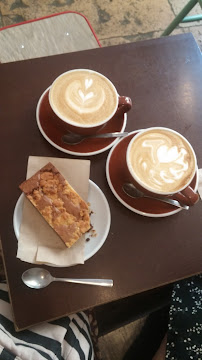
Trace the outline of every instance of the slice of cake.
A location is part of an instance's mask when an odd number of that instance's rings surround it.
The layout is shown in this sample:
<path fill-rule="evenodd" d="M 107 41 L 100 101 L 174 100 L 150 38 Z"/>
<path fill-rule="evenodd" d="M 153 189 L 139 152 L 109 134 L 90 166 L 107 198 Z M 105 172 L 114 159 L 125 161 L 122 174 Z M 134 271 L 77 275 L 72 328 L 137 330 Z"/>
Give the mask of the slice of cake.
<path fill-rule="evenodd" d="M 58 170 L 50 163 L 48 163 L 30 178 L 26 180 L 19 186 L 26 196 L 47 222 L 57 233 L 68 248 L 69 248 L 86 232 L 90 229 L 90 223 L 89 208 L 87 204 L 71 186 Z"/>

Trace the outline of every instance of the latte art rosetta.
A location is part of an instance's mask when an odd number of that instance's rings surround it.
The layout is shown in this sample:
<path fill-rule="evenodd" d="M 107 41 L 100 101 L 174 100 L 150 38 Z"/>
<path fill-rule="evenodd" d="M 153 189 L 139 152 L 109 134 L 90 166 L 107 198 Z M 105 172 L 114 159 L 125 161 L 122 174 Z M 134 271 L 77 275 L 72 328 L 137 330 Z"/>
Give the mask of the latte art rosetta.
<path fill-rule="evenodd" d="M 104 104 L 106 95 L 102 87 L 98 85 L 97 86 L 93 84 L 93 80 L 90 78 L 84 81 L 76 80 L 69 84 L 66 89 L 65 94 L 65 99 L 68 105 L 71 109 L 79 114 L 88 114 L 93 113 L 99 110 Z"/>
<path fill-rule="evenodd" d="M 193 155 L 191 149 L 184 139 L 174 133 L 163 130 L 151 130 L 150 132 L 142 133 L 142 136 L 135 138 L 130 151 L 130 160 L 131 166 L 138 179 L 149 188 L 152 190 L 156 190 L 162 192 L 174 192 L 186 185 L 189 180 L 192 177 L 195 166 Z"/>
<path fill-rule="evenodd" d="M 100 123 L 111 118 L 114 114 L 118 106 L 118 96 L 116 90 L 112 84 L 107 78 L 96 72 L 88 70 L 78 70 L 74 71 L 70 71 L 63 74 L 57 78 L 51 87 L 49 97 L 53 109 L 59 117 L 66 121 L 76 125 L 89 126 L 95 126 Z"/>

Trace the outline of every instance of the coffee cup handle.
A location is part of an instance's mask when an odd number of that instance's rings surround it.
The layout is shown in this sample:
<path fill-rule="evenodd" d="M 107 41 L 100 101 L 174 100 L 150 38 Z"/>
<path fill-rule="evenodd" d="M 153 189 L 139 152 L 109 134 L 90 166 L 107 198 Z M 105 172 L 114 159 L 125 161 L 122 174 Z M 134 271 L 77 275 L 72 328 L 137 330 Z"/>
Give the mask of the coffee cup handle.
<path fill-rule="evenodd" d="M 191 206 L 195 204 L 199 199 L 199 195 L 189 186 L 188 185 L 185 189 L 180 192 L 176 194 L 175 193 L 175 198 L 180 202 L 187 205 Z"/>
<path fill-rule="evenodd" d="M 117 111 L 122 113 L 126 113 L 127 112 L 131 109 L 132 105 L 132 101 L 131 98 L 130 98 L 126 96 L 119 96 L 118 108 Z"/>

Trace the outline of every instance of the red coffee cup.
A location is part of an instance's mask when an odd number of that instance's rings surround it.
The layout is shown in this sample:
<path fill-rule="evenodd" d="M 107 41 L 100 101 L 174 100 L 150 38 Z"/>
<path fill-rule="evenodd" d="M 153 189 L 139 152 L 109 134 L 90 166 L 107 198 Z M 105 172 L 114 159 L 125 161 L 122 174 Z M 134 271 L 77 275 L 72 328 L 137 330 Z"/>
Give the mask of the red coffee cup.
<path fill-rule="evenodd" d="M 64 122 L 68 131 L 86 135 L 95 133 L 103 127 L 118 113 L 123 113 L 127 112 L 131 109 L 132 103 L 131 99 L 126 96 L 120 96 L 112 82 L 105 76 L 95 71 L 87 69 L 74 69 L 66 72 L 57 77 L 50 88 L 49 95 L 49 100 L 51 108 L 64 125 Z"/>
<path fill-rule="evenodd" d="M 162 127 L 154 127 L 143 130 L 136 134 L 134 136 L 129 143 L 126 154 L 126 163 L 131 182 L 138 188 L 145 193 L 155 197 L 162 196 L 171 197 L 184 204 L 191 206 L 195 204 L 199 199 L 198 193 L 194 191 L 190 185 L 195 175 L 198 170 L 196 156 L 194 151 L 191 145 L 186 138 L 174 130 Z"/>

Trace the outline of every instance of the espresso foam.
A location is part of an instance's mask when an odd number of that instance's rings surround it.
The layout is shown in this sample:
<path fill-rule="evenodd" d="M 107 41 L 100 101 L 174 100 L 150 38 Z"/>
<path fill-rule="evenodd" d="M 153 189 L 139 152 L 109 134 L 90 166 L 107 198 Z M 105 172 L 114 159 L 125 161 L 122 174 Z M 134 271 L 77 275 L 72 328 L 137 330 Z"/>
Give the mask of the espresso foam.
<path fill-rule="evenodd" d="M 50 100 L 52 105 L 60 117 L 65 119 L 78 125 L 95 125 L 111 117 L 117 106 L 117 95 L 116 91 L 109 81 L 97 73 L 82 70 L 80 71 L 75 71 L 66 73 L 59 77 L 53 84 L 50 91 Z"/>
<path fill-rule="evenodd" d="M 191 180 L 195 172 L 195 159 L 192 150 L 186 141 L 180 136 L 172 132 L 164 130 L 152 130 L 144 133 L 135 139 L 132 144 L 129 155 L 129 159 L 132 170 L 140 181 L 148 188 L 152 191 L 158 191 L 164 193 L 169 193 L 176 192 L 186 186 Z"/>

